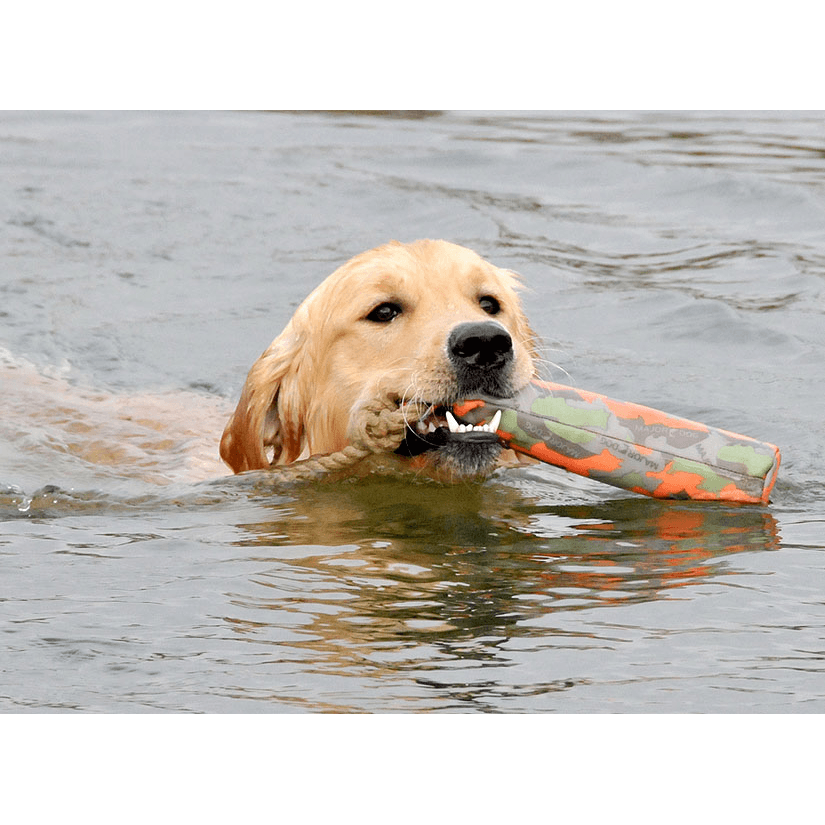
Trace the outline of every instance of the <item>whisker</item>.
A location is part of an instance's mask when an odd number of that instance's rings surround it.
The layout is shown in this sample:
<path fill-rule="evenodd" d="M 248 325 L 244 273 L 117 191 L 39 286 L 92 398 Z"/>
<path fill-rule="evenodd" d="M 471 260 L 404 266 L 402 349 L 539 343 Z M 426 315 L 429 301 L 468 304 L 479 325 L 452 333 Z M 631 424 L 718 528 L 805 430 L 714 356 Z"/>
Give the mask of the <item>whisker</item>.
<path fill-rule="evenodd" d="M 560 353 L 564 353 L 563 349 L 551 347 L 541 339 L 536 338 L 526 343 L 531 346 L 532 358 L 533 362 L 536 367 L 537 376 L 545 380 L 555 380 L 555 374 L 561 373 L 568 382 L 573 382 L 571 374 L 563 367 L 558 363 L 546 357 L 548 352 L 555 351 Z"/>
<path fill-rule="evenodd" d="M 571 374 L 563 367 L 557 363 L 548 359 L 540 358 L 533 358 L 534 363 L 537 367 L 537 375 L 544 380 L 553 381 L 557 380 L 558 372 L 569 382 L 573 381 Z"/>
<path fill-rule="evenodd" d="M 435 406 L 430 402 L 423 414 L 413 421 L 407 415 L 408 412 L 407 405 L 416 402 L 421 402 L 424 400 L 417 385 L 418 373 L 412 373 L 409 384 L 402 394 L 401 403 L 405 422 L 409 428 L 414 424 L 434 411 Z"/>

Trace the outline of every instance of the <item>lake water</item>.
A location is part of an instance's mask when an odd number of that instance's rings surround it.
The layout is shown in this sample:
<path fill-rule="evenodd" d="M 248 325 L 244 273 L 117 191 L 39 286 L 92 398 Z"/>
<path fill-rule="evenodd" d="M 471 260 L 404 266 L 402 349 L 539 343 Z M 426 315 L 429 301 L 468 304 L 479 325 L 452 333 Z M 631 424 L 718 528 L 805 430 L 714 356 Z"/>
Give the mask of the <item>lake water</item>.
<path fill-rule="evenodd" d="M 825 712 L 825 425 L 825 113 L 10 113 L 0 113 L 0 621 L 0 710 L 115 712 Z M 248 369 L 311 288 L 351 255 L 390 239 L 446 238 L 520 272 L 528 286 L 527 308 L 558 380 L 779 444 L 784 459 L 771 504 L 766 507 L 651 501 L 543 466 L 504 473 L 482 484 L 451 488 L 386 478 L 275 489 L 264 474 L 228 477 L 217 459 L 217 441 Z"/>

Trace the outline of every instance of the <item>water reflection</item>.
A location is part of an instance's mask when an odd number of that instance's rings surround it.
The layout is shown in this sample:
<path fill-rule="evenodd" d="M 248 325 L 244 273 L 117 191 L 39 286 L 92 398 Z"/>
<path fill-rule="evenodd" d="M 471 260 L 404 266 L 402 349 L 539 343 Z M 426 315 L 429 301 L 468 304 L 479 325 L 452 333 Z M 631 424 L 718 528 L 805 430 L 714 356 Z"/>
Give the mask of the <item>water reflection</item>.
<path fill-rule="evenodd" d="M 602 644 L 587 626 L 547 629 L 559 614 L 664 599 L 679 588 L 725 576 L 730 554 L 779 548 L 777 524 L 767 509 L 627 499 L 584 505 L 549 505 L 501 482 L 452 488 L 375 478 L 341 485 L 310 485 L 288 504 L 281 500 L 271 505 L 272 519 L 241 525 L 246 536 L 239 541 L 259 567 L 232 595 L 233 614 L 225 618 L 233 633 L 284 646 L 278 654 L 323 674 L 399 673 L 442 669 L 472 662 L 473 667 L 508 664 L 503 647 L 518 639 L 541 646 L 569 645 L 579 635 L 590 645 Z"/>

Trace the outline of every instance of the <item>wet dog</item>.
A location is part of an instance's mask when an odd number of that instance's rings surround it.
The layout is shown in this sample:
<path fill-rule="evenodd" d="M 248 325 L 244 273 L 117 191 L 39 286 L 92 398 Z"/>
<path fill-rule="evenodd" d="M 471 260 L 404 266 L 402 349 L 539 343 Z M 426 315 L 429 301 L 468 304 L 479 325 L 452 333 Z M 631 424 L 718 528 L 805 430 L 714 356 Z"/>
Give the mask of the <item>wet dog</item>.
<path fill-rule="evenodd" d="M 219 454 L 235 473 L 286 464 L 314 455 L 334 452 L 350 444 L 362 427 L 365 407 L 376 398 L 387 397 L 400 406 L 412 401 L 426 405 L 426 414 L 408 422 L 407 434 L 397 453 L 419 473 L 455 480 L 489 473 L 510 458 L 494 438 L 485 438 L 464 427 L 447 412 L 454 402 L 481 394 L 504 398 L 521 390 L 535 374 L 536 338 L 527 321 L 518 294 L 520 283 L 515 273 L 494 266 L 469 249 L 445 241 L 423 240 L 408 244 L 393 242 L 361 254 L 341 266 L 306 298 L 282 332 L 251 367 L 235 411 L 224 430 Z"/>

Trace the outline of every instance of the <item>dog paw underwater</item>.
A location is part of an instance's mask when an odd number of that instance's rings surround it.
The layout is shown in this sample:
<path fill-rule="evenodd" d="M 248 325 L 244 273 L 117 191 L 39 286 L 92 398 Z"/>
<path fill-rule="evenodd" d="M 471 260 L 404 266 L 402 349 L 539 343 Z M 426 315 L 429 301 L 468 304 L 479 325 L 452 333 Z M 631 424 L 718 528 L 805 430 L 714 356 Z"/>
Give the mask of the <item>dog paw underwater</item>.
<path fill-rule="evenodd" d="M 519 392 L 535 377 L 537 340 L 525 316 L 519 295 L 520 281 L 514 273 L 491 264 L 469 249 L 444 241 L 422 240 L 407 244 L 392 242 L 354 257 L 322 282 L 300 305 L 285 328 L 251 367 L 237 406 L 224 431 L 219 452 L 234 473 L 283 467 L 314 457 L 345 453 L 364 444 L 369 418 L 380 404 L 402 424 L 395 439 L 387 441 L 385 466 L 444 482 L 483 478 L 502 467 L 521 461 L 513 452 L 502 447 L 495 433 L 497 422 L 475 425 L 462 421 L 451 409 L 458 401 L 479 396 L 505 399 Z"/>

